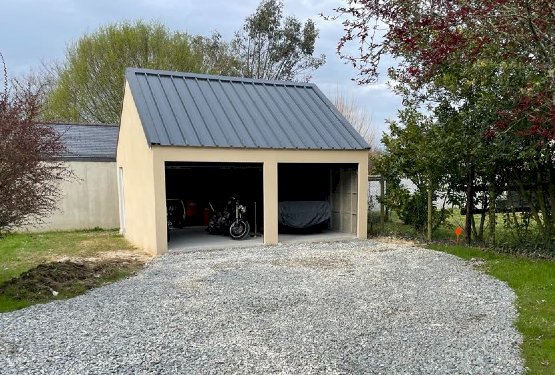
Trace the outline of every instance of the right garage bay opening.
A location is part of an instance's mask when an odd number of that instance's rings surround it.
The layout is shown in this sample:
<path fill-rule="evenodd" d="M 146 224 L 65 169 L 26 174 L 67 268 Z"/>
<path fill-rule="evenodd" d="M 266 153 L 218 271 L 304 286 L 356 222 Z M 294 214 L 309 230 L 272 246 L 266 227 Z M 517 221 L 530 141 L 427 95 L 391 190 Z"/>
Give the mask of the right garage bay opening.
<path fill-rule="evenodd" d="M 355 238 L 357 231 L 357 211 L 358 207 L 357 174 L 358 164 L 304 163 L 278 163 L 278 201 L 279 241 L 283 242 L 299 240 L 321 240 Z"/>

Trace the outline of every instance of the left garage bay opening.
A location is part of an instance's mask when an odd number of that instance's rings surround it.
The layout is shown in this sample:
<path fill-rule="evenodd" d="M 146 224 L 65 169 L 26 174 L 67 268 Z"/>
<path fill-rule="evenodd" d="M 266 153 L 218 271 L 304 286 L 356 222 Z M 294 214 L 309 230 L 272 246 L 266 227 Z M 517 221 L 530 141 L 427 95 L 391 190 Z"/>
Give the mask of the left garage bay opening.
<path fill-rule="evenodd" d="M 261 163 L 169 162 L 165 162 L 165 170 L 166 204 L 169 236 L 168 249 L 173 250 L 199 248 L 212 248 L 238 246 L 247 246 L 262 243 L 263 191 L 263 167 Z M 240 214 L 248 227 L 248 233 L 243 240 L 235 240 L 230 236 L 228 223 L 234 219 L 240 206 L 244 206 L 245 212 Z M 233 227 L 234 235 L 239 236 L 247 229 L 244 225 Z M 218 217 L 209 222 L 215 213 Z M 210 234 L 207 230 L 208 226 L 214 234 Z"/>

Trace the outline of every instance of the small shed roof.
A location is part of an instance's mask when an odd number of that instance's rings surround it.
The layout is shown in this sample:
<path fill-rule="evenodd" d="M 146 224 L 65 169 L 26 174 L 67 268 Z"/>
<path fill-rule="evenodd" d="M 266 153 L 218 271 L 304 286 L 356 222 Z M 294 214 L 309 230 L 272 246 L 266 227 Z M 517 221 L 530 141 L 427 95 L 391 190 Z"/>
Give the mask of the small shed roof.
<path fill-rule="evenodd" d="M 361 150 L 370 148 L 367 143 L 314 84 L 263 80 L 141 69 L 127 69 L 126 75 L 148 142 L 153 145 L 180 146 L 250 148 L 287 149 L 348 149 Z"/>
<path fill-rule="evenodd" d="M 91 160 L 116 161 L 116 148 L 119 128 L 117 125 L 83 124 L 63 124 L 47 124 L 54 128 L 60 135 L 66 147 L 66 152 L 63 156 L 63 159 L 78 160 Z"/>

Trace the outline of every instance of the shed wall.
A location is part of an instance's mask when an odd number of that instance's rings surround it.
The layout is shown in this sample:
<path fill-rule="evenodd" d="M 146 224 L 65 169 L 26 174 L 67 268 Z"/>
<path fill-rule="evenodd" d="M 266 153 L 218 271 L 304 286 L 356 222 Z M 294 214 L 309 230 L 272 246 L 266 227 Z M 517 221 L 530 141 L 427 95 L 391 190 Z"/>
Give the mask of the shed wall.
<path fill-rule="evenodd" d="M 65 164 L 73 171 L 75 177 L 69 181 L 63 181 L 60 186 L 62 194 L 56 210 L 50 216 L 46 218 L 44 223 L 34 226 L 28 226 L 21 230 L 28 231 L 70 230 L 99 228 L 110 229 L 119 227 L 118 198 L 117 191 L 116 162 L 110 162 L 72 161 Z"/>

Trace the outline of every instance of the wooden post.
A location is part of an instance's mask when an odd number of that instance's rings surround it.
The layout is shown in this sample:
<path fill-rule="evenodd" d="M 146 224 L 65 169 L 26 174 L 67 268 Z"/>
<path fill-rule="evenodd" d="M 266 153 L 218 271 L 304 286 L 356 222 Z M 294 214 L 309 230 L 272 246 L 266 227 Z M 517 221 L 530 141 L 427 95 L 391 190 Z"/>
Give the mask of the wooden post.
<path fill-rule="evenodd" d="M 432 241 L 432 226 L 433 204 L 433 196 L 432 185 L 433 184 L 429 183 L 428 190 L 427 211 L 427 241 L 430 242 Z"/>
<path fill-rule="evenodd" d="M 497 246 L 496 245 L 496 192 L 495 188 L 494 183 L 490 183 L 489 188 L 489 217 L 489 244 L 493 247 Z"/>
<path fill-rule="evenodd" d="M 385 216 L 385 209 L 384 205 L 383 200 L 385 193 L 384 179 L 381 175 L 379 179 L 380 187 L 380 224 L 382 232 L 384 230 Z"/>

